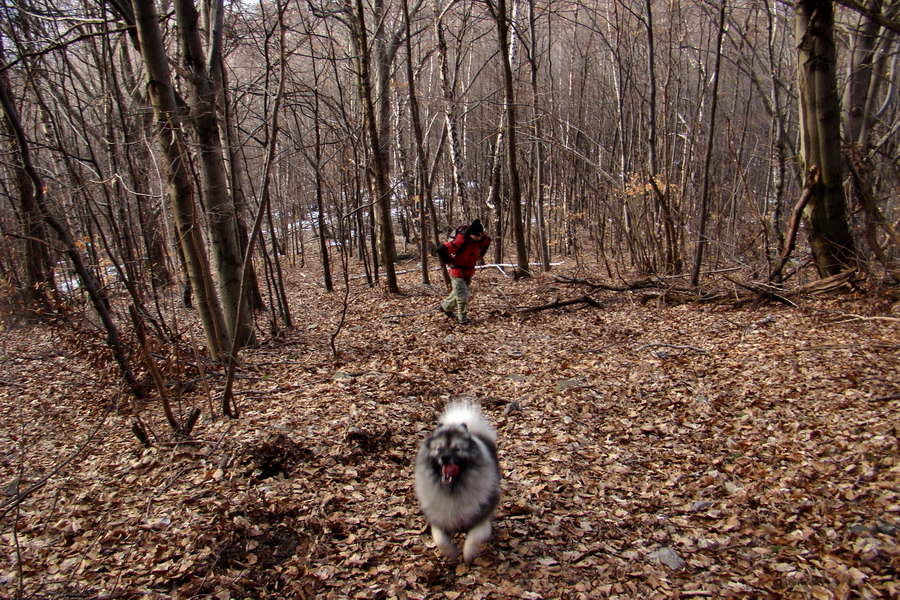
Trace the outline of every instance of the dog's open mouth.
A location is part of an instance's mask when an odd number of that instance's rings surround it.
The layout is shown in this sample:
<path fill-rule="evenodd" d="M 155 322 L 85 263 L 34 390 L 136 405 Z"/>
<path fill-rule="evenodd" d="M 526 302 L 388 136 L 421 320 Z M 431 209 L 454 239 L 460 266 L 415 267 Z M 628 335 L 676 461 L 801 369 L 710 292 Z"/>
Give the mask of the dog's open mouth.
<path fill-rule="evenodd" d="M 453 463 L 449 464 L 443 465 L 442 470 L 442 476 L 441 480 L 442 484 L 448 485 L 452 483 L 454 479 L 458 476 L 459 472 L 459 467 Z"/>

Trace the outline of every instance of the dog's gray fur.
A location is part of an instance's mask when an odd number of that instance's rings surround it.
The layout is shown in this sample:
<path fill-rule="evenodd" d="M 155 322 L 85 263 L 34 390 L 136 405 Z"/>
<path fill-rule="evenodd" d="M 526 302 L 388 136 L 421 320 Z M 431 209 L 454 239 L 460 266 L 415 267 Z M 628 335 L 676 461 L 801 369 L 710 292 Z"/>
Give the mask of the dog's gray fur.
<path fill-rule="evenodd" d="M 490 538 L 492 519 L 499 501 L 499 467 L 497 459 L 497 435 L 495 430 L 482 414 L 478 405 L 470 402 L 453 402 L 447 406 L 435 430 L 422 444 L 417 455 L 415 467 L 415 489 L 423 512 L 430 525 L 435 543 L 448 558 L 455 560 L 460 553 L 450 537 L 457 533 L 467 533 L 462 556 L 470 564 L 478 555 L 481 545 Z"/>

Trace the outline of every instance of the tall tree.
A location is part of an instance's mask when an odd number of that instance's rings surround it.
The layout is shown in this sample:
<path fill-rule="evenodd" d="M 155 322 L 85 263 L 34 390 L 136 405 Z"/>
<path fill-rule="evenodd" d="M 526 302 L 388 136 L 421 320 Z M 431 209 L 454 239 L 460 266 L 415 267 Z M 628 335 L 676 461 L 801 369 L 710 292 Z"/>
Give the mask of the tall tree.
<path fill-rule="evenodd" d="M 784 237 L 780 227 L 784 190 L 785 186 L 787 157 L 792 154 L 786 132 L 786 119 L 782 106 L 782 93 L 778 76 L 777 44 L 778 20 L 778 11 L 775 0 L 766 0 L 765 5 L 768 33 L 766 44 L 770 81 L 770 94 L 762 93 L 771 120 L 772 156 L 771 176 L 773 189 L 772 197 L 769 203 L 767 231 L 775 237 L 775 253 L 780 254 L 784 247 Z"/>
<path fill-rule="evenodd" d="M 710 120 L 706 152 L 704 161 L 702 190 L 700 202 L 700 212 L 698 224 L 698 234 L 695 258 L 691 274 L 691 285 L 697 287 L 699 283 L 704 251 L 707 241 L 706 234 L 709 202 L 710 170 L 716 130 L 715 127 L 718 102 L 718 87 L 720 76 L 720 70 L 722 50 L 722 41 L 725 29 L 726 0 L 720 0 L 717 39 L 711 96 Z"/>
<path fill-rule="evenodd" d="M 456 84 L 459 65 L 458 59 L 454 64 L 453 74 L 450 70 L 450 58 L 448 45 L 446 39 L 446 26 L 444 22 L 445 16 L 457 0 L 450 0 L 442 9 L 438 3 L 435 9 L 434 27 L 439 60 L 439 72 L 444 104 L 444 113 L 449 144 L 453 188 L 463 209 L 467 208 L 464 167 L 458 125 L 458 100 L 456 92 Z"/>
<path fill-rule="evenodd" d="M 537 17 L 535 7 L 535 0 L 529 0 L 528 9 L 530 41 L 528 56 L 530 67 L 532 95 L 532 111 L 534 142 L 534 161 L 536 205 L 538 228 L 538 241 L 542 268 L 545 272 L 550 270 L 550 259 L 547 235 L 547 226 L 545 216 L 545 196 L 544 192 L 545 180 L 543 119 L 538 82 L 538 58 Z"/>
<path fill-rule="evenodd" d="M 869 248 L 878 260 L 890 270 L 890 258 L 878 239 L 878 228 L 886 230 L 891 242 L 900 249 L 900 236 L 879 207 L 873 191 L 877 188 L 876 170 L 873 159 L 872 129 L 887 103 L 882 98 L 883 83 L 891 80 L 887 58 L 894 41 L 876 17 L 884 8 L 884 0 L 866 0 L 860 7 L 864 14 L 860 15 L 857 27 L 852 29 L 851 42 L 852 49 L 844 98 L 844 134 L 849 155 L 848 160 L 853 185 L 849 189 L 851 195 L 862 209 L 865 220 L 865 235 Z M 893 2 L 888 8 L 888 16 L 893 17 L 900 13 L 900 2 Z"/>
<path fill-rule="evenodd" d="M 198 310 L 211 356 L 218 359 L 230 352 L 230 340 L 223 313 L 215 289 L 206 255 L 206 246 L 201 234 L 197 216 L 197 209 L 189 171 L 188 152 L 182 136 L 169 64 L 158 23 L 159 19 L 154 0 L 132 0 L 137 33 L 148 80 L 147 87 L 156 120 L 157 137 L 165 159 L 169 198 L 172 205 L 178 241 L 181 247 L 191 285 L 196 293 Z"/>
<path fill-rule="evenodd" d="M 662 175 L 658 157 L 657 89 L 656 64 L 656 39 L 652 6 L 652 0 L 646 0 L 645 6 L 646 15 L 644 21 L 647 33 L 647 101 L 648 111 L 647 122 L 648 174 L 650 186 L 653 192 L 653 198 L 659 210 L 665 242 L 665 259 L 666 271 L 673 272 L 681 269 L 681 261 L 677 243 L 677 235 L 668 197 L 668 182 L 664 181 L 662 188 L 656 178 Z"/>
<path fill-rule="evenodd" d="M 817 167 L 820 174 L 819 182 L 814 185 L 804 213 L 813 256 L 821 277 L 834 275 L 856 265 L 855 248 L 848 222 L 844 189 L 844 173 L 841 149 L 840 101 L 837 90 L 837 65 L 834 38 L 834 8 L 831 0 L 799 0 L 795 6 L 795 34 L 797 45 L 801 154 L 807 169 Z"/>
<path fill-rule="evenodd" d="M 415 175 L 418 203 L 418 212 L 420 232 L 420 261 L 422 277 L 422 282 L 425 286 L 430 284 L 427 250 L 428 245 L 427 234 L 428 229 L 427 208 L 432 204 L 432 191 L 430 179 L 427 170 L 427 162 L 428 158 L 424 142 L 424 135 L 420 118 L 419 105 L 413 66 L 413 57 L 411 41 L 412 37 L 412 30 L 411 17 L 408 0 L 402 0 L 403 15 L 406 31 L 405 39 L 406 59 L 406 76 L 409 95 L 410 121 L 412 125 L 416 154 L 416 163 Z"/>
<path fill-rule="evenodd" d="M 216 114 L 216 102 L 220 96 L 222 31 L 222 0 L 210 1 L 209 36 L 206 50 L 201 39 L 199 16 L 193 0 L 174 0 L 175 11 L 181 44 L 183 70 L 188 92 L 189 114 L 199 149 L 201 184 L 213 253 L 215 272 L 229 335 L 241 345 L 255 344 L 255 335 L 248 302 L 240 297 L 240 283 L 243 261 L 235 209 L 229 189 L 219 125 Z"/>
<path fill-rule="evenodd" d="M 880 49 L 890 48 L 891 38 L 880 36 L 882 27 L 876 20 L 865 16 L 859 16 L 859 23 L 852 36 L 852 48 L 848 81 L 844 94 L 845 124 L 845 138 L 849 144 L 862 144 L 866 142 L 871 125 L 875 119 L 875 113 L 869 105 L 870 99 L 877 100 L 879 87 L 884 79 L 878 66 L 883 67 Z M 865 7 L 873 12 L 881 12 L 884 0 L 864 0 Z"/>
<path fill-rule="evenodd" d="M 384 122 L 374 97 L 375 89 L 370 62 L 371 56 L 363 0 L 357 0 L 353 6 L 350 21 L 353 32 L 354 45 L 357 50 L 357 77 L 365 118 L 367 139 L 369 144 L 371 163 L 371 186 L 373 198 L 373 210 L 378 256 L 385 271 L 386 286 L 389 292 L 395 293 L 399 291 L 394 265 L 395 255 L 391 209 L 391 189 L 388 156 L 381 139 L 384 130 L 379 127 Z M 379 65 L 383 65 L 384 56 L 379 53 Z"/>
<path fill-rule="evenodd" d="M 522 199 L 521 186 L 517 160 L 518 147 L 517 138 L 517 109 L 512 65 L 509 48 L 510 38 L 510 23 L 505 0 L 497 0 L 496 5 L 490 0 L 486 0 L 488 8 L 496 24 L 497 30 L 504 87 L 504 108 L 506 116 L 506 152 L 509 186 L 509 204 L 511 212 L 511 223 L 517 254 L 517 276 L 530 276 L 522 212 Z"/>
<path fill-rule="evenodd" d="M 314 173 L 316 201 L 316 222 L 318 234 L 319 248 L 322 264 L 325 289 L 330 292 L 334 289 L 331 270 L 331 263 L 328 251 L 326 228 L 324 194 L 323 188 L 324 184 L 322 172 L 322 140 L 319 87 L 319 74 L 315 62 L 312 67 L 314 80 L 317 84 L 313 94 L 313 124 L 315 135 L 315 142 L 313 150 L 313 157 L 309 158 Z"/>

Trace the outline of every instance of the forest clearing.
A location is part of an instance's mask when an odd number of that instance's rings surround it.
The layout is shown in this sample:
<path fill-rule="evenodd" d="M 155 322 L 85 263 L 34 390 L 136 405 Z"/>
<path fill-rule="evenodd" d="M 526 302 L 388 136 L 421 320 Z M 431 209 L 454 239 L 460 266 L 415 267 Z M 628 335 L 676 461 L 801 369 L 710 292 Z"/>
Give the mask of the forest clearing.
<path fill-rule="evenodd" d="M 435 309 L 445 289 L 421 285 L 414 264 L 398 266 L 401 293 L 391 295 L 351 277 L 346 314 L 331 351 L 330 340 L 344 317 L 343 292 L 325 293 L 311 267 L 286 270 L 294 326 L 243 350 L 235 388 L 238 418 L 220 415 L 221 367 L 191 354 L 191 338 L 202 344 L 203 334 L 182 329 L 181 352 L 156 357 L 178 418 L 199 407 L 203 414 L 189 437 L 178 437 L 167 425 L 157 396 L 136 402 L 124 391 L 120 374 L 95 326 L 50 325 L 9 317 L 0 333 L 0 380 L 3 567 L 0 573 L 0 598 L 533 598 L 896 598 L 900 592 L 900 460 L 900 319 L 898 304 L 881 290 L 851 289 L 777 303 L 671 303 L 660 290 L 590 291 L 594 305 L 564 301 L 587 297 L 583 283 L 597 275 L 568 261 L 549 272 L 518 281 L 489 266 L 475 276 L 470 325 L 461 327 Z M 448 399 L 477 399 L 498 429 L 503 492 L 492 540 L 472 566 L 447 562 L 434 551 L 412 489 L 412 463 L 418 445 Z M 129 420 L 138 413 L 151 434 L 148 447 L 135 438 Z M 530 310 L 556 302 L 560 308 Z"/>

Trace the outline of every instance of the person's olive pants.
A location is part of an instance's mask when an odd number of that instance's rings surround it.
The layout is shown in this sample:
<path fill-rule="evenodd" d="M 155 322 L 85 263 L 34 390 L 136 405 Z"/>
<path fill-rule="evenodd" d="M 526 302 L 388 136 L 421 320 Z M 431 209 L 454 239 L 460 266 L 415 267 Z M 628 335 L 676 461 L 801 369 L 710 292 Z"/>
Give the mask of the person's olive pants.
<path fill-rule="evenodd" d="M 461 323 L 467 322 L 468 318 L 468 312 L 467 307 L 469 295 L 470 279 L 451 277 L 451 292 L 441 304 L 442 309 L 447 313 L 456 314 Z"/>

